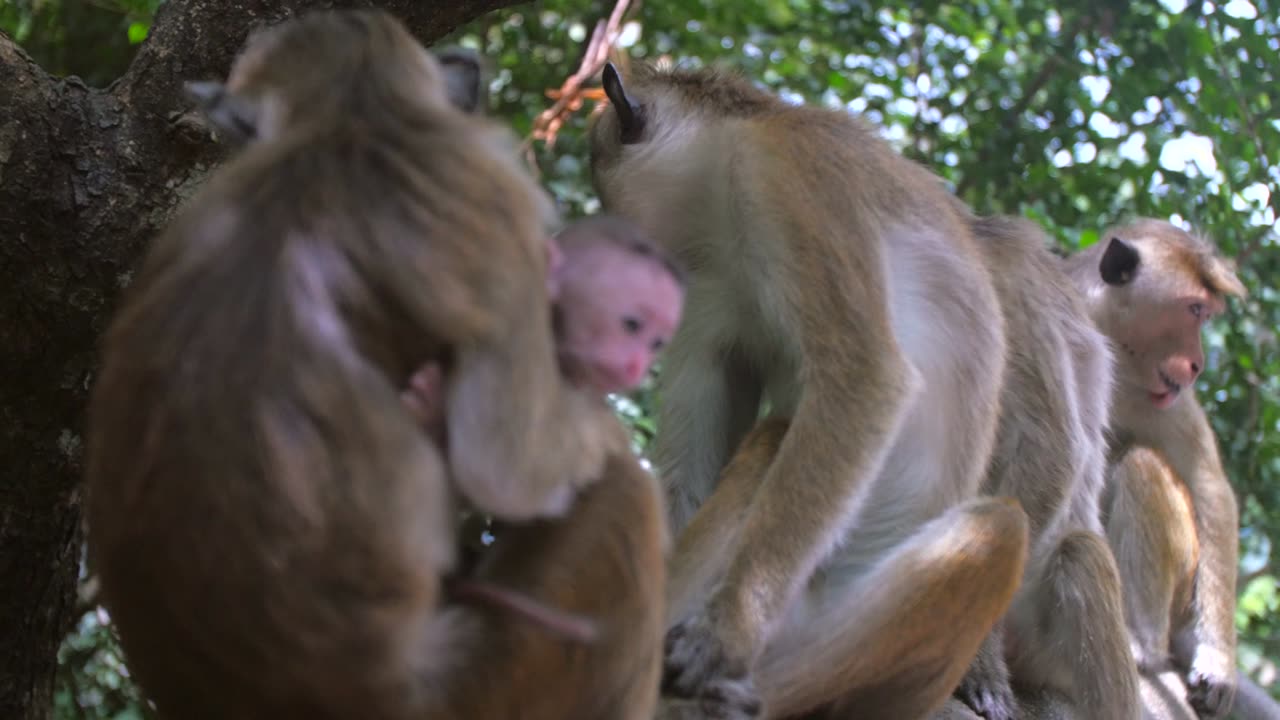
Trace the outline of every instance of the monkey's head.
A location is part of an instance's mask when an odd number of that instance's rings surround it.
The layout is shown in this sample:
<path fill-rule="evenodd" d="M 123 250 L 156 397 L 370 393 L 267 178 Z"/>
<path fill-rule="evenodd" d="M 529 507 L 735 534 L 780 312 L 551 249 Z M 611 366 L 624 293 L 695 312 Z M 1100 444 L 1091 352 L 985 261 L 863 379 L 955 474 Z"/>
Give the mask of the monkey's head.
<path fill-rule="evenodd" d="M 478 55 L 456 47 L 434 56 L 419 44 L 397 18 L 378 10 L 314 11 L 253 33 L 236 59 L 225 83 L 212 81 L 187 83 L 185 89 L 219 133 L 235 144 L 275 137 L 281 132 L 315 119 L 328 119 L 337 116 L 370 117 L 365 108 L 403 108 L 413 112 L 433 111 L 452 106 L 465 112 L 476 112 L 484 103 L 484 69 Z"/>
<path fill-rule="evenodd" d="M 1200 332 L 1209 319 L 1225 310 L 1227 296 L 1243 297 L 1247 292 L 1228 261 L 1220 256 L 1208 240 L 1192 235 L 1164 221 L 1144 219 L 1107 230 L 1098 246 L 1084 253 L 1097 276 L 1087 298 L 1095 323 L 1114 341 L 1117 352 L 1117 378 L 1121 391 L 1133 400 L 1144 399 L 1158 409 L 1169 408 L 1194 381 L 1205 365 Z"/>
<path fill-rule="evenodd" d="M 659 230 L 644 216 L 671 211 L 671 194 L 687 194 L 691 187 L 703 185 L 689 174 L 715 164 L 707 161 L 707 154 L 724 152 L 716 141 L 718 124 L 757 115 L 778 108 L 783 102 L 745 78 L 728 71 L 713 68 L 687 69 L 637 63 L 626 83 L 612 63 L 605 66 L 602 84 L 610 106 L 596 118 L 589 131 L 592 181 L 605 209 L 637 222 L 656 239 Z"/>

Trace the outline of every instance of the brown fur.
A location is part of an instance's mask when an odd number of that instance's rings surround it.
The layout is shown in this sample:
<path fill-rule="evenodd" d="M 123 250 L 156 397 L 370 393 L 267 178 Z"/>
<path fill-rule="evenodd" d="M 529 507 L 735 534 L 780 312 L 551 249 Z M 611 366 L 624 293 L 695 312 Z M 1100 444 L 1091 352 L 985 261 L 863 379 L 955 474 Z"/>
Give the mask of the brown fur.
<path fill-rule="evenodd" d="M 1198 557 L 1186 557 L 1192 545 L 1188 533 L 1175 530 L 1178 518 L 1185 515 L 1174 496 L 1151 489 L 1145 501 L 1157 503 L 1126 515 L 1143 525 L 1124 527 L 1124 519 L 1113 519 L 1108 533 L 1114 538 L 1135 537 L 1149 541 L 1115 546 L 1122 567 L 1134 573 L 1157 558 L 1171 558 L 1169 566 L 1144 569 L 1138 577 L 1125 576 L 1126 585 L 1146 583 L 1163 576 L 1158 585 L 1132 590 L 1130 621 L 1138 666 L 1153 672 L 1169 654 L 1186 675 L 1191 704 L 1205 717 L 1222 717 L 1230 706 L 1236 683 L 1234 609 L 1238 551 L 1238 513 L 1234 494 L 1222 466 L 1215 437 L 1204 412 L 1195 397 L 1193 380 L 1203 367 L 1200 330 L 1208 315 L 1197 320 L 1188 312 L 1191 302 L 1203 306 L 1209 315 L 1225 310 L 1225 295 L 1243 295 L 1244 287 L 1209 242 L 1162 221 L 1145 219 L 1105 231 L 1102 242 L 1067 259 L 1067 266 L 1095 321 L 1120 350 L 1111 421 L 1112 457 L 1118 459 L 1135 447 L 1149 448 L 1161 456 L 1170 476 L 1183 482 L 1190 494 Z M 1189 619 L 1170 628 L 1163 598 L 1180 564 L 1195 561 L 1196 569 Z M 1136 252 L 1136 265 L 1128 282 L 1108 285 L 1100 275 L 1100 263 L 1114 239 Z M 1163 410 L 1152 404 L 1150 391 L 1159 374 L 1180 374 L 1181 393 Z M 1158 473 L 1147 482 L 1170 482 Z M 1123 503 L 1125 487 L 1112 490 Z M 1168 543 L 1162 550 L 1150 547 L 1153 542 Z M 1123 467 L 1118 481 L 1129 482 Z"/>
<path fill-rule="evenodd" d="M 1023 585 L 1001 630 L 994 633 L 959 689 L 959 695 L 990 720 L 1012 719 L 1020 715 L 1009 681 L 1025 696 L 1044 696 L 1039 705 L 1064 704 L 1052 712 L 1085 720 L 1132 720 L 1138 704 L 1138 682 L 1126 640 L 1118 571 L 1103 536 L 1097 508 L 1104 482 L 1106 425 L 1113 361 L 1104 337 L 1096 330 L 1042 231 L 1029 221 L 997 217 L 972 220 L 999 295 L 1010 341 L 997 442 L 983 492 L 1017 499 L 1030 516 L 1031 557 Z"/>
<path fill-rule="evenodd" d="M 1170 632 L 1184 622 L 1190 607 L 1199 552 L 1190 494 L 1159 453 L 1144 447 L 1134 447 L 1111 470 L 1105 509 L 1108 540 L 1116 554 L 1125 583 L 1126 618 L 1145 671 L 1158 671 L 1166 667 L 1169 660 Z"/>
<path fill-rule="evenodd" d="M 565 512 L 576 488 L 600 478 L 605 498 L 639 482 L 621 428 L 595 398 L 567 389 L 555 368 L 542 257 L 550 203 L 517 161 L 508 132 L 451 108 L 440 69 L 399 23 L 381 12 L 314 13 L 254 37 L 219 107 L 259 139 L 216 173 L 154 244 L 107 332 L 90 408 L 87 482 L 90 559 L 135 676 L 166 718 L 422 718 L 451 662 L 471 662 L 499 693 L 513 680 L 492 673 L 481 658 L 492 630 L 479 610 L 458 607 L 441 616 L 441 577 L 455 564 L 455 509 L 445 472 L 477 507 L 510 518 Z M 450 468 L 403 407 L 397 393 L 414 367 L 441 356 L 452 362 L 448 401 Z M 622 537 L 640 547 L 633 574 L 610 589 L 645 607 L 660 605 L 662 575 L 652 570 L 656 519 L 643 512 Z M 545 661 L 517 671 L 547 694 L 576 703 L 582 686 L 563 687 L 556 662 L 563 643 L 527 627 Z M 544 554 L 531 546 L 528 567 L 561 568 L 556 534 L 548 531 Z M 631 559 L 601 553 L 571 572 L 599 573 Z M 565 522 L 602 513 L 588 501 Z M 640 615 L 634 632 L 658 639 Z M 635 692 L 644 697 L 646 677 L 637 671 Z"/>
<path fill-rule="evenodd" d="M 540 720 L 647 720 L 653 716 L 660 677 L 665 610 L 664 555 L 666 540 L 660 492 L 652 476 L 642 470 L 632 456 L 612 456 L 601 481 L 582 492 L 570 518 L 504 526 L 482 557 L 476 575 L 563 611 L 595 620 L 598 638 L 588 644 L 550 637 L 545 629 L 502 610 L 477 615 L 459 608 L 447 611 L 471 637 L 466 655 L 455 656 L 440 684 L 447 689 L 431 703 L 431 712 L 423 717 Z"/>
<path fill-rule="evenodd" d="M 1199 557 L 1199 544 L 1196 532 L 1193 497 L 1162 456 L 1151 449 L 1135 445 L 1112 469 L 1104 502 L 1109 540 L 1115 552 L 1125 584 L 1126 619 L 1139 657 L 1143 658 L 1142 699 L 1144 720 L 1200 720 L 1188 702 L 1185 661 L 1174 662 L 1170 655 L 1171 634 L 1185 630 L 1193 620 L 1195 578 Z M 1239 686 L 1229 715 L 1240 720 L 1270 720 L 1280 716 L 1280 705 L 1250 679 L 1238 673 L 1234 682 Z"/>
<path fill-rule="evenodd" d="M 801 710 L 811 710 L 805 718 L 901 718 L 926 716 L 955 686 L 965 667 L 955 659 L 972 656 L 992 623 L 1003 613 L 1015 590 L 1026 559 L 1026 515 L 1009 499 L 972 500 L 928 525 L 915 540 L 886 557 L 854 613 L 833 611 L 809 628 L 788 628 L 779 632 L 777 661 L 760 663 L 756 675 L 772 717 L 789 717 Z M 788 421 L 776 417 L 763 421 L 745 439 L 723 472 L 716 490 L 682 536 L 671 569 L 670 584 L 677 606 L 691 602 L 715 579 L 714 570 L 698 565 L 723 566 L 723 555 L 731 551 L 736 539 L 720 527 L 725 518 L 741 517 L 774 458 L 788 427 Z M 997 592 L 954 594 L 952 603 L 936 606 L 932 600 L 963 586 L 976 574 L 992 583 Z M 699 702 L 667 699 L 662 718 L 705 718 Z M 812 699 L 839 696 L 839 702 L 820 707 Z M 813 665 L 832 667 L 830 674 L 812 673 Z M 861 652 L 848 654 L 846 643 L 856 642 Z M 803 648 L 806 663 L 790 662 Z M 869 616 L 881 619 L 876 625 L 863 622 Z M 947 556 L 950 562 L 936 563 L 937 555 Z"/>
<path fill-rule="evenodd" d="M 691 713 L 720 718 L 752 717 L 761 707 L 773 718 L 844 699 L 866 711 L 902 718 L 941 705 L 1022 574 L 1019 534 L 993 539 L 1026 521 L 1015 508 L 975 499 L 995 440 L 1006 342 L 999 301 L 967 211 L 953 202 L 935 176 L 892 151 L 873 128 L 843 113 L 789 105 L 739 78 L 710 71 L 640 71 L 626 92 L 612 75 L 605 81 L 614 109 L 602 114 L 591 132 L 593 179 L 606 210 L 635 222 L 691 269 L 685 316 L 663 362 L 655 459 L 668 486 L 669 510 L 679 536 L 673 566 L 665 717 Z M 775 416 L 792 418 L 769 464 L 745 487 L 720 477 L 731 451 L 757 420 L 764 399 Z M 929 644 L 903 630 L 914 623 L 928 630 Z"/>

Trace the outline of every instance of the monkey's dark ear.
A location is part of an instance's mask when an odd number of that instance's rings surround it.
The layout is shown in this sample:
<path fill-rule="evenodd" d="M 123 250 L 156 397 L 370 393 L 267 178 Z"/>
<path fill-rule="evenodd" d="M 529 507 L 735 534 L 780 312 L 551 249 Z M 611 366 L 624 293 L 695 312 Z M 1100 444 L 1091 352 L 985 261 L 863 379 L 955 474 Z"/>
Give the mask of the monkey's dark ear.
<path fill-rule="evenodd" d="M 452 47 L 443 49 L 434 53 L 445 73 L 448 97 L 455 106 L 467 113 L 478 113 L 484 111 L 488 106 L 487 69 L 481 55 L 469 49 L 460 47 Z"/>
<path fill-rule="evenodd" d="M 644 127 L 643 108 L 631 100 L 627 95 L 618 72 L 611 62 L 604 66 L 602 81 L 604 91 L 615 109 L 619 120 L 620 138 L 622 144 L 632 144 L 640 141 Z"/>
<path fill-rule="evenodd" d="M 1133 277 L 1138 267 L 1140 260 L 1139 254 L 1133 246 L 1117 237 L 1112 237 L 1101 259 L 1099 268 L 1101 276 L 1104 282 L 1110 285 L 1123 285 L 1128 283 Z"/>
<path fill-rule="evenodd" d="M 212 81 L 196 81 L 184 83 L 184 90 L 187 96 L 196 103 L 203 115 L 220 135 L 234 142 L 241 143 L 253 140 L 258 134 L 258 109 L 255 104 L 241 97 L 228 93 L 223 83 Z"/>

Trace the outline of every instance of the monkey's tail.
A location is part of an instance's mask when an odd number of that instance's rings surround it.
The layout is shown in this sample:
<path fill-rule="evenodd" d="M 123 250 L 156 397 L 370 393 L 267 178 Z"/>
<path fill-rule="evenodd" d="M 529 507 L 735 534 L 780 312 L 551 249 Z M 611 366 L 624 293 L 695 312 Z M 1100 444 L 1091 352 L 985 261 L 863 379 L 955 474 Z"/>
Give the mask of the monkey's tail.
<path fill-rule="evenodd" d="M 462 578 L 451 578 L 447 584 L 449 596 L 454 601 L 484 605 L 516 614 L 549 631 L 570 640 L 582 643 L 593 643 L 597 638 L 599 633 L 595 623 L 589 619 L 551 607 L 515 590 L 500 587 L 487 582 Z"/>
<path fill-rule="evenodd" d="M 1059 679 L 1067 686 L 1062 688 L 1083 717 L 1099 720 L 1131 720 L 1140 716 L 1138 676 L 1128 641 L 1118 567 L 1105 541 L 1098 533 L 1077 529 L 1064 536 L 1055 551 L 1050 553 L 1033 587 L 1037 597 L 1025 606 L 1037 613 L 1036 624 L 1045 631 L 1036 648 L 1020 647 L 1015 667 L 1043 668 L 1042 677 Z"/>

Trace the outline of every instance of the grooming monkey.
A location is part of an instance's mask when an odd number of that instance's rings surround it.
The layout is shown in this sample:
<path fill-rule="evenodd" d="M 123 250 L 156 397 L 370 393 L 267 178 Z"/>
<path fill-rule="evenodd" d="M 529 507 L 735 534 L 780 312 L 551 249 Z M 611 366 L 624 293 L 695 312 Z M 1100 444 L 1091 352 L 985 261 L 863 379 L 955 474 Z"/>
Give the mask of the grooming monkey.
<path fill-rule="evenodd" d="M 1096 323 L 1117 348 L 1118 363 L 1111 418 L 1111 457 L 1120 462 L 1110 490 L 1108 532 L 1127 586 L 1126 607 L 1135 659 L 1143 673 L 1158 673 L 1171 659 L 1185 674 L 1190 704 L 1204 717 L 1223 717 L 1231 706 L 1236 680 L 1235 590 L 1238 555 L 1238 512 L 1234 493 L 1222 467 L 1216 439 L 1194 392 L 1194 382 L 1205 365 L 1200 333 L 1205 322 L 1225 309 L 1226 296 L 1244 297 L 1246 288 L 1209 242 L 1161 220 L 1141 219 L 1106 231 L 1100 243 L 1070 257 L 1066 264 Z M 1183 620 L 1170 604 L 1191 592 Z M 1184 526 L 1188 516 L 1194 519 L 1194 527 Z M 1134 447 L 1154 451 L 1132 454 Z"/>
<path fill-rule="evenodd" d="M 663 616 L 662 516 L 654 482 L 628 452 L 621 427 L 595 396 L 570 388 L 556 372 L 543 261 L 548 200 L 518 162 L 510 134 L 451 105 L 443 70 L 397 21 L 382 12 L 316 12 L 255 35 L 211 103 L 253 142 L 213 176 L 152 247 L 103 340 L 103 363 L 90 401 L 87 482 L 90 557 L 134 674 L 165 718 L 352 718 L 508 717 L 516 685 L 537 687 L 541 709 L 522 718 L 646 717 L 656 698 Z M 598 642 L 584 645 L 554 639 L 524 619 L 465 605 L 442 606 L 442 579 L 454 564 L 454 504 L 447 476 L 476 507 L 510 520 L 563 513 L 584 486 L 568 517 L 538 520 L 488 559 L 476 578 L 597 622 Z M 401 403 L 397 392 L 413 370 L 432 359 L 445 362 L 450 466 Z"/>
<path fill-rule="evenodd" d="M 999 297 L 967 214 L 946 192 L 935 176 L 892 151 L 873 129 L 846 114 L 790 105 L 738 78 L 710 71 L 639 69 L 626 88 L 611 66 L 604 81 L 610 104 L 591 130 L 593 182 L 606 210 L 631 220 L 685 264 L 690 273 L 685 315 L 664 360 L 654 457 L 665 482 L 677 545 L 671 564 L 664 717 L 784 717 L 820 709 L 896 719 L 923 717 L 946 701 L 997 618 L 1003 614 L 1025 569 L 1027 518 L 1013 502 L 976 498 L 994 445 L 1005 370 L 1006 337 Z M 728 464 L 730 455 L 756 423 L 764 400 L 772 416 Z"/>

